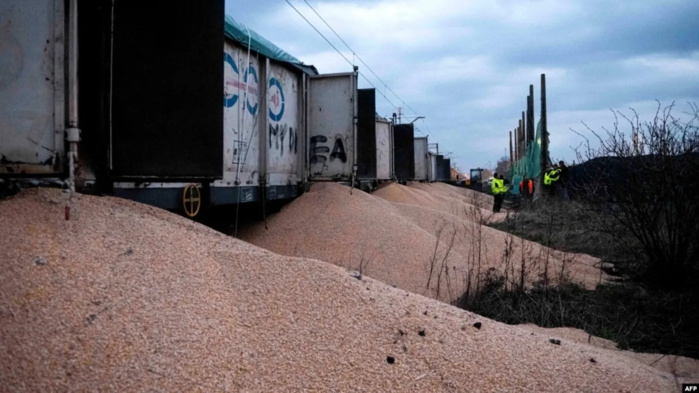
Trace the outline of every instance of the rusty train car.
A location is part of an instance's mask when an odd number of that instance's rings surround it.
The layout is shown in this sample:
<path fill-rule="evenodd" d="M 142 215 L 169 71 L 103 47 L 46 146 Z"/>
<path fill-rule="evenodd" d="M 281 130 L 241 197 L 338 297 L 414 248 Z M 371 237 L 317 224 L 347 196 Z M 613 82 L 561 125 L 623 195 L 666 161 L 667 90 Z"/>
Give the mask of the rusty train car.
<path fill-rule="evenodd" d="M 197 216 L 205 207 L 282 200 L 296 197 L 310 181 L 338 181 L 370 191 L 379 181 L 414 180 L 416 167 L 421 181 L 434 180 L 426 139 L 414 140 L 412 124 L 397 125 L 376 116 L 374 89 L 357 89 L 357 68 L 348 73 L 321 74 L 225 14 L 223 1 L 169 2 L 146 8 L 134 0 L 4 0 L 0 5 L 0 49 L 3 58 L 0 79 L 0 180 L 59 178 L 79 191 L 110 194 Z"/>

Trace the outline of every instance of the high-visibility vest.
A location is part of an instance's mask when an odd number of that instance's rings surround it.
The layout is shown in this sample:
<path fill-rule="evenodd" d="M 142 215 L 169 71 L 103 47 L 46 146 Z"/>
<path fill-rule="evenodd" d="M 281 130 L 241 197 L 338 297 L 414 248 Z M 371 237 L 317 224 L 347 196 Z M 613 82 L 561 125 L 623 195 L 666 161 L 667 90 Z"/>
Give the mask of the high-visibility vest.
<path fill-rule="evenodd" d="M 559 180 L 561 171 L 560 169 L 555 169 L 553 170 L 552 170 L 550 175 L 550 179 L 552 183 L 558 180 Z"/>
<path fill-rule="evenodd" d="M 553 169 L 545 173 L 544 178 L 544 185 L 550 185 L 554 182 L 558 180 L 559 180 L 560 174 L 560 169 Z"/>
<path fill-rule="evenodd" d="M 493 179 L 493 180 L 491 184 L 491 190 L 493 194 L 499 194 L 504 193 L 507 191 L 507 187 L 503 185 L 505 184 L 503 179 Z"/>

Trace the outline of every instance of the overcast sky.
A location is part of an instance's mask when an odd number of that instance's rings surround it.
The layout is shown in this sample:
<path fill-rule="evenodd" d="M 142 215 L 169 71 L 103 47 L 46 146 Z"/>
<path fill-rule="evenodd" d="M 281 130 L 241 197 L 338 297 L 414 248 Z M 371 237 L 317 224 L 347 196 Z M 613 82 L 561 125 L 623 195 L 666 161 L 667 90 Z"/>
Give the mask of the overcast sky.
<path fill-rule="evenodd" d="M 320 20 L 303 0 L 291 0 L 292 4 L 322 32 L 396 107 L 401 105 L 405 117 L 426 116 L 414 124 L 433 142 L 439 143 L 440 152 L 448 152 L 461 170 L 492 166 L 503 155 L 509 155 L 509 131 L 516 127 L 526 104 L 530 84 L 534 85 L 536 120 L 540 110 L 540 74 L 546 73 L 548 118 L 551 158 L 573 161 L 576 157 L 572 149 L 583 140 L 569 129 L 584 131 L 583 121 L 595 130 L 612 126 L 614 119 L 611 109 L 628 113 L 632 107 L 645 119 L 651 119 L 659 101 L 665 106 L 675 101 L 677 115 L 689 110 L 688 102 L 699 103 L 699 0 L 622 1 L 580 0 L 445 0 L 413 1 L 407 0 L 307 1 L 398 97 L 385 87 Z M 284 0 L 226 0 L 226 13 L 307 64 L 312 64 L 322 73 L 347 72 L 353 68 Z M 387 117 L 397 111 L 386 99 L 377 93 L 377 113 Z M 372 87 L 361 76 L 360 87 Z"/>

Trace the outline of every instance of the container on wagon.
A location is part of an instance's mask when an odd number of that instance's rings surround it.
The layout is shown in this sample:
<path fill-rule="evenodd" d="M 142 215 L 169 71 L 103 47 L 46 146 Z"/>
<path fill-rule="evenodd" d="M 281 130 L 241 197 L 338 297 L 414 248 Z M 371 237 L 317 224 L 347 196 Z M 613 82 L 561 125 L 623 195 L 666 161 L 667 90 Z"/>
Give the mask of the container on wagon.
<path fill-rule="evenodd" d="M 309 180 L 314 181 L 332 180 L 350 182 L 355 180 L 357 168 L 356 129 L 355 117 L 357 112 L 357 72 L 348 73 L 330 74 L 309 77 L 307 120 L 308 118 L 309 157 L 308 168 Z"/>
<path fill-rule="evenodd" d="M 414 131 L 413 124 L 395 124 L 393 128 L 394 156 L 394 170 L 396 178 L 400 181 L 406 181 L 413 180 L 415 176 L 414 141 Z"/>
<path fill-rule="evenodd" d="M 414 180 L 419 181 L 428 181 L 429 175 L 429 167 L 428 144 L 428 137 L 414 137 L 414 165 L 415 173 Z"/>
<path fill-rule="evenodd" d="M 377 179 L 380 181 L 385 181 L 393 179 L 393 172 L 392 168 L 393 164 L 393 149 L 391 127 L 391 122 L 384 120 L 376 120 L 376 157 Z"/>

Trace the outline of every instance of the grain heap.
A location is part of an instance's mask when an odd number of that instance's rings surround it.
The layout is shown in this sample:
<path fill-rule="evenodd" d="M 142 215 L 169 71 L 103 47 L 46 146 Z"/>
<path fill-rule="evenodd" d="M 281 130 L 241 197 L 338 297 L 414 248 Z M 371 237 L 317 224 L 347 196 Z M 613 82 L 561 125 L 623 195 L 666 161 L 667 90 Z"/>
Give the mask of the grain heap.
<path fill-rule="evenodd" d="M 114 198 L 82 196 L 75 197 L 71 221 L 64 221 L 60 190 L 29 190 L 0 204 L 3 231 L 0 246 L 0 391 L 223 391 L 240 392 L 353 391 L 381 392 L 434 391 L 626 391 L 667 392 L 678 391 L 670 375 L 606 350 L 565 341 L 558 345 L 550 344 L 548 336 L 489 320 L 439 302 L 384 285 L 369 278 L 358 280 L 336 266 L 309 259 L 283 257 L 223 235 L 195 223 L 157 209 Z"/>
<path fill-rule="evenodd" d="M 541 333 L 558 340 L 583 344 L 590 344 L 597 347 L 607 349 L 636 360 L 642 363 L 666 372 L 672 374 L 677 384 L 690 383 L 697 383 L 699 380 L 699 359 L 695 359 L 682 356 L 652 353 L 641 353 L 630 350 L 623 350 L 617 349 L 617 344 L 610 340 L 590 335 L 582 329 L 578 329 L 565 327 L 553 328 L 544 328 L 531 324 L 517 325 L 534 332 Z"/>
<path fill-rule="evenodd" d="M 476 214 L 483 222 L 500 221 L 505 218 L 505 212 L 497 213 L 492 213 L 493 196 L 471 190 L 438 182 L 429 184 L 416 182 L 410 182 L 408 186 L 392 183 L 385 186 L 372 194 L 391 202 L 408 204 L 431 208 L 466 219 L 472 219 Z"/>
<path fill-rule="evenodd" d="M 267 230 L 261 222 L 239 232 L 240 238 L 267 249 L 285 255 L 318 259 L 351 269 L 359 270 L 375 279 L 403 289 L 449 302 L 456 300 L 471 282 L 472 289 L 491 267 L 506 273 L 510 279 L 517 275 L 524 260 L 526 281 L 529 285 L 539 279 L 543 271 L 548 272 L 549 282 L 556 282 L 563 275 L 592 288 L 601 280 L 599 270 L 594 267 L 598 259 L 585 255 L 565 254 L 506 234 L 481 224 L 487 219 L 482 210 L 458 200 L 455 205 L 444 201 L 450 197 L 395 184 L 371 194 L 356 191 L 350 194 L 349 188 L 333 183 L 316 183 L 311 190 L 268 219 Z M 394 198 L 400 201 L 413 201 L 408 203 L 390 202 L 384 198 Z"/>

